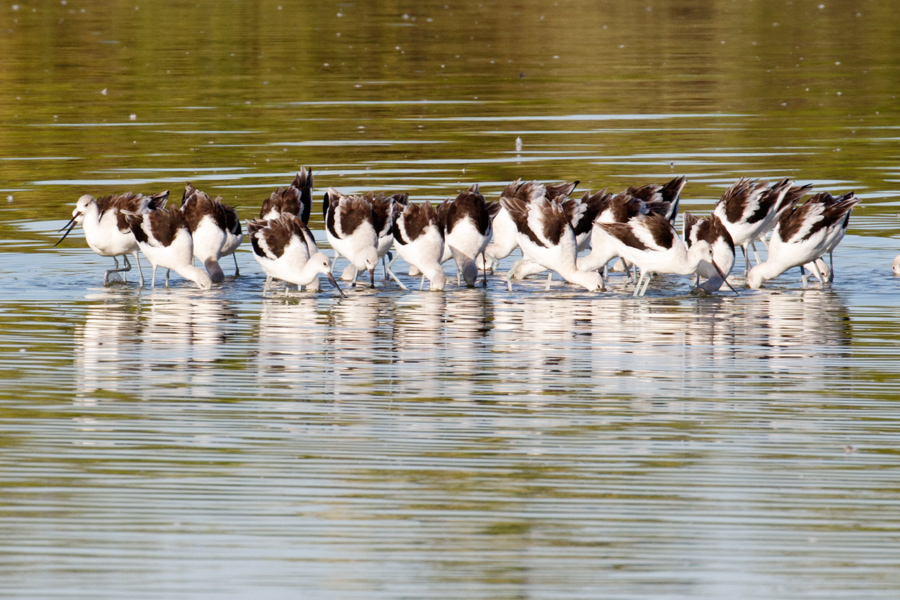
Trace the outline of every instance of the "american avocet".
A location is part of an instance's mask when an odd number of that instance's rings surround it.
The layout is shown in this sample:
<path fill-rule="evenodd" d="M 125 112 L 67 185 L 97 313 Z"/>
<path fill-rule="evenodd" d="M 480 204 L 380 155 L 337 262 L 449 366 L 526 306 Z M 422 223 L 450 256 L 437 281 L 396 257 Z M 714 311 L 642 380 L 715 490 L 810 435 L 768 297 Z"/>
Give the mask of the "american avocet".
<path fill-rule="evenodd" d="M 594 195 L 586 191 L 581 199 L 568 197 L 567 193 L 574 188 L 577 182 L 550 186 L 546 195 L 548 199 L 561 205 L 568 218 L 576 239 L 577 253 L 590 246 L 593 222 L 606 206 L 609 196 L 604 189 Z M 513 275 L 513 279 L 523 279 L 530 275 L 537 274 L 547 269 L 531 261 L 522 261 Z"/>
<path fill-rule="evenodd" d="M 686 184 L 685 176 L 679 176 L 661 186 L 656 184 L 649 184 L 642 186 L 630 186 L 624 193 L 644 201 L 649 211 L 655 213 L 663 215 L 673 226 L 679 210 L 680 194 Z"/>
<path fill-rule="evenodd" d="M 409 264 L 416 267 L 422 275 L 420 290 L 424 285 L 424 281 L 427 276 L 432 291 L 443 290 L 446 280 L 440 261 L 443 254 L 444 239 L 443 234 L 443 226 L 438 217 L 437 213 L 429 202 L 409 203 L 395 217 L 392 230 L 398 254 Z M 402 288 L 407 289 L 392 273 L 388 271 Z"/>
<path fill-rule="evenodd" d="M 483 264 L 486 260 L 484 254 L 492 234 L 490 213 L 486 200 L 480 193 L 479 186 L 475 183 L 468 190 L 461 193 L 454 199 L 445 204 L 446 212 L 443 219 L 445 252 L 449 249 L 457 265 L 458 279 L 461 273 L 468 287 L 476 285 L 478 273 L 477 257 L 481 254 Z M 487 288 L 487 271 L 484 270 L 483 285 Z"/>
<path fill-rule="evenodd" d="M 489 206 L 493 214 L 492 223 L 493 238 L 490 244 L 486 247 L 485 252 L 492 265 L 492 270 L 518 246 L 518 231 L 515 223 L 501 202 L 504 197 L 512 198 L 519 194 L 523 185 L 519 179 L 511 183 L 501 192 L 499 206 Z M 566 197 L 574 191 L 580 181 L 574 181 L 545 185 L 545 194 L 550 197 L 556 198 L 561 196 Z M 521 278 L 529 275 L 528 271 L 535 269 L 536 273 L 546 270 L 530 261 L 517 261 L 517 268 L 513 274 Z"/>
<path fill-rule="evenodd" d="M 701 261 L 707 261 L 720 272 L 720 276 L 731 287 L 715 262 L 711 245 L 706 240 L 699 240 L 688 249 L 664 215 L 653 213 L 636 217 L 625 223 L 603 223 L 599 225 L 613 237 L 621 256 L 641 269 L 641 276 L 636 285 L 634 296 L 643 296 L 653 275 L 658 273 L 687 275 L 695 273 Z"/>
<path fill-rule="evenodd" d="M 226 218 L 226 238 L 221 251 L 221 256 L 232 255 L 235 263 L 235 277 L 240 275 L 235 252 L 242 242 L 244 236 L 241 228 L 241 224 L 236 209 L 228 205 L 222 204 Z"/>
<path fill-rule="evenodd" d="M 133 254 L 138 268 L 141 287 L 144 281 L 140 265 L 138 252 L 139 246 L 126 220 L 126 213 L 140 213 L 164 207 L 168 197 L 168 190 L 148 197 L 131 193 L 102 197 L 95 200 L 91 195 L 84 195 L 80 197 L 72 214 L 72 218 L 63 228 L 66 232 L 54 247 L 63 241 L 72 230 L 76 224 L 82 224 L 85 234 L 85 239 L 91 249 L 100 256 L 114 257 L 115 268 L 104 272 L 104 286 L 108 284 L 108 278 L 111 273 L 124 272 L 131 270 L 128 254 Z M 119 269 L 118 256 L 124 256 L 124 267 Z"/>
<path fill-rule="evenodd" d="M 600 200 L 600 211 L 591 223 L 592 227 L 590 240 L 591 252 L 583 257 L 579 257 L 576 263 L 578 268 L 582 270 L 594 270 L 603 269 L 605 277 L 607 263 L 618 256 L 618 249 L 612 238 L 599 224 L 604 223 L 625 223 L 638 215 L 650 213 L 645 202 L 626 193 L 621 193 L 614 196 L 605 193 Z"/>
<path fill-rule="evenodd" d="M 126 213 L 126 220 L 141 250 L 153 266 L 152 287 L 155 287 L 155 276 L 157 267 L 167 268 L 166 287 L 168 287 L 169 274 L 168 270 L 174 270 L 185 278 L 194 282 L 202 289 L 210 289 L 212 281 L 209 275 L 204 271 L 193 266 L 193 244 L 190 230 L 183 213 L 178 209 L 169 210 L 163 208 L 139 214 Z"/>
<path fill-rule="evenodd" d="M 697 278 L 697 286 L 707 292 L 714 292 L 719 290 L 724 282 L 721 275 L 728 276 L 733 268 L 735 256 L 734 244 L 730 234 L 716 215 L 712 214 L 709 218 L 701 219 L 689 213 L 684 213 L 683 218 L 683 239 L 689 248 L 702 239 L 711 245 L 713 257 L 718 269 L 705 260 L 700 262 L 696 270 Z M 701 277 L 707 280 L 700 284 Z"/>
<path fill-rule="evenodd" d="M 283 213 L 293 214 L 300 217 L 304 224 L 308 224 L 312 207 L 313 172 L 301 167 L 301 172 L 296 175 L 291 185 L 286 188 L 279 188 L 270 195 L 263 203 L 260 213 L 260 218 L 264 220 L 273 219 Z"/>
<path fill-rule="evenodd" d="M 218 283 L 224 281 L 224 274 L 218 262 L 227 236 L 227 220 L 225 211 L 219 199 L 213 200 L 207 193 L 195 189 L 189 182 L 185 188 L 181 208 L 191 233 L 192 239 L 193 256 L 203 263 L 212 281 Z"/>
<path fill-rule="evenodd" d="M 815 264 L 818 268 L 820 273 L 825 277 L 827 283 L 832 283 L 834 278 L 833 261 L 833 251 L 842 240 L 846 232 L 849 222 L 850 213 L 848 212 L 846 217 L 839 228 L 834 228 L 826 242 L 826 252 L 829 256 L 829 264 L 825 265 L 824 254 L 815 260 Z M 853 195 L 851 192 L 836 198 L 829 193 L 824 192 L 815 195 L 809 199 L 809 202 L 817 202 L 825 204 L 827 206 L 833 206 Z M 804 265 L 812 271 L 814 271 L 811 265 Z M 804 191 L 811 186 L 805 186 Z"/>
<path fill-rule="evenodd" d="M 484 253 L 488 260 L 482 260 L 481 268 L 494 270 L 501 260 L 505 258 L 514 251 L 518 244 L 515 224 L 509 214 L 500 202 L 492 203 L 488 204 L 492 215 L 492 240 L 486 248 Z M 514 197 L 521 184 L 521 179 L 517 180 L 511 183 L 501 192 L 500 197 Z M 490 261 L 490 266 L 486 263 Z"/>
<path fill-rule="evenodd" d="M 369 271 L 371 287 L 375 287 L 374 278 L 374 269 L 378 262 L 378 233 L 375 228 L 373 204 L 365 198 L 358 196 L 347 196 L 330 187 L 323 197 L 323 210 L 325 214 L 326 235 L 336 254 L 335 261 L 338 254 L 347 258 L 354 267 L 351 286 L 355 284 L 359 271 L 364 270 Z"/>
<path fill-rule="evenodd" d="M 572 214 L 567 214 L 563 204 L 547 199 L 545 186 L 536 182 L 530 182 L 521 186 L 514 197 L 502 197 L 501 202 L 509 213 L 517 228 L 517 239 L 525 260 L 529 260 L 557 273 L 567 281 L 593 291 L 603 286 L 603 280 L 598 272 L 579 270 L 576 265 L 577 243 L 571 222 L 586 211 L 586 206 L 579 203 L 569 204 Z M 518 262 L 507 274 L 507 288 L 511 290 L 511 276 L 518 268 Z M 548 277 L 547 288 L 551 285 Z"/>
<path fill-rule="evenodd" d="M 306 286 L 308 290 L 318 290 L 318 274 L 324 274 L 344 297 L 343 292 L 330 271 L 330 262 L 327 256 L 317 251 L 313 235 L 299 217 L 289 213 L 282 213 L 278 218 L 270 220 L 247 221 L 247 227 L 255 259 L 267 275 L 264 294 L 268 291 L 269 278 L 276 278 L 298 286 Z"/>
<path fill-rule="evenodd" d="M 755 255 L 756 251 L 753 243 L 773 229 L 783 208 L 785 196 L 791 187 L 790 181 L 784 179 L 770 187 L 766 182 L 742 178 L 726 191 L 716 205 L 713 212 L 728 230 L 735 245 L 741 247 L 745 256 L 745 272 L 749 271 L 750 265 L 749 251 L 752 246 Z"/>
<path fill-rule="evenodd" d="M 395 202 L 404 205 L 408 203 L 408 193 L 395 194 L 386 198 L 383 193 L 377 193 L 369 192 L 363 197 L 373 205 L 373 225 L 378 236 L 377 251 L 382 264 L 382 272 L 383 278 L 387 279 L 387 265 L 385 259 L 390 260 L 394 257 L 389 253 L 394 241 L 391 233 L 391 229 Z M 357 268 L 351 263 L 346 266 L 340 279 L 351 280 L 354 276 Z"/>
<path fill-rule="evenodd" d="M 802 205 L 791 207 L 784 212 L 779 219 L 769 243 L 767 260 L 753 267 L 747 274 L 747 286 L 757 290 L 766 281 L 774 278 L 791 268 L 809 263 L 814 273 L 824 287 L 825 280 L 814 261 L 836 246 L 835 240 L 839 242 L 853 208 L 860 200 L 850 193 L 838 199 L 833 205 L 820 201 L 808 201 Z"/>

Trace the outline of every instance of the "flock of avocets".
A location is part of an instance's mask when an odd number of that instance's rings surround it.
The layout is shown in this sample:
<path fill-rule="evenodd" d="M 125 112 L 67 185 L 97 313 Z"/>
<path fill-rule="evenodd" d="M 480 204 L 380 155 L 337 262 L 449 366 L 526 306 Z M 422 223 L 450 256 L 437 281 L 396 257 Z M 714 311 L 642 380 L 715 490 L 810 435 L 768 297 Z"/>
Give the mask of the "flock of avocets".
<path fill-rule="evenodd" d="M 313 206 L 313 175 L 303 167 L 289 186 L 275 190 L 263 203 L 259 218 L 245 222 L 255 258 L 266 275 L 265 294 L 273 278 L 314 292 L 322 274 L 344 295 L 331 272 L 339 256 L 350 261 L 341 278 L 355 285 L 359 273 L 365 269 L 374 288 L 376 267 L 381 260 L 383 277 L 407 289 L 390 268 L 399 255 L 410 265 L 410 275 L 429 279 L 431 290 L 442 290 L 447 281 L 441 264 L 453 258 L 457 265 L 457 285 L 475 286 L 482 271 L 482 285 L 487 286 L 487 275 L 518 247 L 523 255 L 504 276 L 507 283 L 548 270 L 547 289 L 555 272 L 566 281 L 592 291 L 603 289 L 613 260 L 620 259 L 633 281 L 639 269 L 633 295 L 644 295 L 654 274 L 696 275 L 697 286 L 710 293 L 724 285 L 736 292 L 727 280 L 735 261 L 735 247 L 743 249 L 747 286 L 754 288 L 796 266 L 806 287 L 810 270 L 823 287 L 834 279 L 832 253 L 845 235 L 853 207 L 860 201 L 851 193 L 836 197 L 823 191 L 800 203 L 812 185 L 797 186 L 787 179 L 772 184 L 742 178 L 726 190 L 709 217 L 702 219 L 687 213 L 683 215 L 683 238 L 674 228 L 685 177 L 678 177 L 663 185 L 630 187 L 622 193 L 586 192 L 579 198 L 573 195 L 578 182 L 549 184 L 515 181 L 502 190 L 498 201 L 487 201 L 476 185 L 435 207 L 428 202 L 409 202 L 409 194 L 348 196 L 331 187 L 325 193 L 322 205 L 327 239 L 334 251 L 333 260 L 319 251 L 308 225 Z M 80 197 L 60 243 L 78 223 L 83 226 L 88 245 L 100 256 L 114 257 L 115 267 L 104 274 L 105 286 L 111 273 L 130 271 L 129 253 L 135 257 L 143 286 L 138 250 L 153 264 L 153 286 L 158 266 L 174 271 L 205 289 L 225 278 L 219 261 L 243 243 L 243 232 L 236 210 L 187 184 L 180 209 L 165 209 L 169 191 L 150 196 L 128 193 L 98 198 L 87 195 Z M 768 245 L 768 257 L 763 263 L 756 252 L 755 241 Z M 758 264 L 750 267 L 751 249 Z M 206 270 L 193 266 L 196 257 Z M 900 256 L 893 267 L 900 270 Z"/>

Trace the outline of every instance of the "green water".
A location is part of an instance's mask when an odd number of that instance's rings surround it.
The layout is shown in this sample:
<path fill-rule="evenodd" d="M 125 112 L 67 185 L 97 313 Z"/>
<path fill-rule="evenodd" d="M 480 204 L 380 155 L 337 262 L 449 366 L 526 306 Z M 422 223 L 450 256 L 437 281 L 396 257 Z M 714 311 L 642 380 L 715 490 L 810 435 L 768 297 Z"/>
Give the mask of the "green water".
<path fill-rule="evenodd" d="M 42 598 L 399 598 L 896 598 L 900 587 L 899 421 L 900 283 L 889 268 L 900 247 L 900 110 L 900 16 L 893 2 L 708 1 L 455 3 L 87 2 L 71 0 L 0 6 L 0 596 Z M 612 189 L 687 175 L 682 209 L 702 215 L 737 177 L 790 178 L 834 193 L 854 190 L 863 200 L 835 257 L 837 277 L 832 290 L 801 290 L 794 272 L 758 292 L 694 298 L 686 278 L 661 278 L 640 301 L 618 274 L 607 293 L 592 295 L 558 283 L 547 293 L 542 279 L 507 286 L 495 276 L 487 289 L 424 293 L 398 268 L 411 293 L 388 284 L 347 294 L 262 298 L 263 275 L 245 246 L 236 255 L 242 274 L 203 294 L 173 275 L 173 287 L 139 291 L 134 281 L 101 287 L 110 260 L 92 254 L 78 231 L 52 249 L 79 195 L 170 189 L 176 199 L 187 180 L 253 217 L 272 189 L 288 184 L 302 165 L 314 169 L 317 201 L 311 224 L 327 253 L 318 201 L 324 189 L 409 191 L 413 199 L 442 200 L 477 181 L 490 200 L 512 179 L 580 180 L 580 189 Z"/>

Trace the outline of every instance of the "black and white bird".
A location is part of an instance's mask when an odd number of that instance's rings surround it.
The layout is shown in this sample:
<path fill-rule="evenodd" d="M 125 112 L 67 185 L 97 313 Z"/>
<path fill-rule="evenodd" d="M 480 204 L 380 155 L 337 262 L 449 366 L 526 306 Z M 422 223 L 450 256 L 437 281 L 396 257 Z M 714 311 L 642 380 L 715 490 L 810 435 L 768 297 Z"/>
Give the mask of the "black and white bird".
<path fill-rule="evenodd" d="M 454 199 L 447 201 L 438 208 L 439 216 L 444 225 L 444 256 L 449 251 L 457 265 L 457 277 L 459 285 L 460 273 L 469 288 L 475 286 L 479 271 L 477 259 L 481 256 L 483 265 L 486 261 L 485 250 L 490 241 L 492 233 L 490 209 L 485 199 L 480 193 L 479 186 L 475 183 L 467 190 L 461 193 Z M 487 288 L 487 270 L 484 271 L 483 286 Z"/>
<path fill-rule="evenodd" d="M 821 272 L 815 262 L 825 254 L 832 251 L 842 239 L 848 225 L 851 211 L 860 201 L 852 192 L 828 202 L 823 198 L 815 197 L 802 204 L 791 207 L 784 211 L 778 221 L 769 243 L 767 260 L 753 267 L 747 274 L 747 285 L 754 290 L 760 288 L 764 282 L 779 276 L 790 268 L 808 264 L 824 288 L 826 278 Z M 806 285 L 805 275 L 802 282 Z"/>
<path fill-rule="evenodd" d="M 637 266 L 641 272 L 641 276 L 636 285 L 634 296 L 644 296 L 654 274 L 674 274 L 687 275 L 694 274 L 702 261 L 708 262 L 718 271 L 721 278 L 730 288 L 725 276 L 714 260 L 712 246 L 706 240 L 698 240 L 688 249 L 685 243 L 678 236 L 669 220 L 662 214 L 652 213 L 638 216 L 625 223 L 600 223 L 601 227 L 612 236 L 618 248 L 619 255 Z"/>
<path fill-rule="evenodd" d="M 711 293 L 719 290 L 724 283 L 723 275 L 727 278 L 733 268 L 735 256 L 735 247 L 730 234 L 716 215 L 712 214 L 705 220 L 686 212 L 683 216 L 683 239 L 689 248 L 701 240 L 706 241 L 712 248 L 712 255 L 718 269 L 714 268 L 711 263 L 704 260 L 699 263 L 696 271 L 698 288 Z M 700 278 L 707 280 L 700 284 Z"/>
<path fill-rule="evenodd" d="M 376 228 L 373 204 L 363 196 L 346 196 L 332 187 L 324 194 L 323 205 L 327 238 L 336 254 L 347 258 L 354 267 L 351 280 L 354 286 L 360 271 L 369 271 L 371 287 L 375 287 L 374 270 L 379 261 L 378 248 L 379 232 Z"/>
<path fill-rule="evenodd" d="M 330 262 L 327 256 L 318 251 L 313 235 L 299 217 L 289 213 L 282 213 L 278 218 L 267 220 L 247 221 L 247 229 L 255 259 L 267 275 L 264 293 L 268 292 L 270 278 L 275 278 L 300 287 L 305 286 L 311 291 L 318 290 L 318 274 L 325 275 L 344 297 L 343 292 L 330 271 Z"/>
<path fill-rule="evenodd" d="M 228 234 L 228 227 L 226 211 L 219 198 L 213 200 L 207 193 L 195 189 L 189 182 L 185 188 L 181 206 L 181 210 L 190 229 L 193 243 L 193 254 L 205 267 L 213 282 L 218 283 L 224 281 L 224 274 L 218 262 L 222 255 L 222 251 Z"/>
<path fill-rule="evenodd" d="M 169 270 L 174 270 L 184 278 L 194 282 L 202 289 L 210 289 L 212 281 L 207 272 L 193 265 L 193 242 L 189 226 L 181 210 L 160 208 L 139 214 L 126 213 L 125 217 L 141 251 L 153 265 L 152 282 L 151 286 L 155 288 L 155 276 L 157 267 L 166 268 L 166 288 L 169 282 Z"/>
<path fill-rule="evenodd" d="M 537 182 L 530 182 L 520 186 L 512 197 L 503 196 L 500 201 L 516 225 L 518 244 L 522 250 L 523 260 L 528 260 L 557 273 L 567 281 L 593 291 L 603 287 L 603 280 L 598 272 L 577 269 L 577 242 L 572 223 L 583 214 L 586 206 L 574 203 L 567 206 L 574 212 L 568 215 L 563 203 L 548 198 L 547 187 Z M 518 263 L 507 273 L 507 283 L 510 290 L 512 275 L 518 267 Z M 551 285 L 548 277 L 547 288 Z"/>
<path fill-rule="evenodd" d="M 422 274 L 420 289 L 424 287 L 425 278 L 429 278 L 431 291 L 442 291 L 446 282 L 446 277 L 442 270 L 441 261 L 444 249 L 444 226 L 432 205 L 428 201 L 421 203 L 410 203 L 395 211 L 392 230 L 398 255 Z M 395 280 L 403 289 L 407 288 L 394 276 Z"/>
<path fill-rule="evenodd" d="M 754 242 L 762 238 L 773 229 L 783 209 L 787 206 L 784 202 L 786 194 L 791 187 L 791 182 L 784 179 L 770 187 L 766 182 L 742 178 L 726 191 L 716 205 L 713 212 L 728 230 L 736 247 L 741 246 L 745 257 L 745 273 L 750 267 L 749 251 L 751 247 L 756 255 Z M 760 259 L 756 254 L 757 263 Z"/>
<path fill-rule="evenodd" d="M 139 214 L 164 207 L 168 198 L 168 190 L 148 197 L 128 192 L 123 194 L 107 196 L 96 199 L 88 194 L 80 197 L 72 214 L 72 218 L 63 228 L 66 232 L 54 247 L 63 241 L 77 224 L 82 224 L 85 234 L 85 239 L 91 249 L 97 254 L 114 258 L 115 268 L 104 272 L 104 286 L 109 285 L 109 274 L 130 271 L 131 266 L 127 255 L 133 255 L 139 271 L 140 285 L 144 283 L 138 253 L 139 247 L 126 218 L 126 214 Z M 124 267 L 119 269 L 118 256 L 124 256 Z"/>

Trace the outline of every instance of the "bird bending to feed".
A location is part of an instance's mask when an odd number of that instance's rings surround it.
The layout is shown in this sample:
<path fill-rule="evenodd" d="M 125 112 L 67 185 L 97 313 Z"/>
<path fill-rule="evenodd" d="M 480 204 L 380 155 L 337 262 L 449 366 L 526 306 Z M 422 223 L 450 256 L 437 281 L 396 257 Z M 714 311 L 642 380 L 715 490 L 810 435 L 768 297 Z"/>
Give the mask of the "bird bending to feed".
<path fill-rule="evenodd" d="M 749 272 L 750 266 L 749 250 L 752 245 L 755 255 L 756 253 L 754 242 L 764 236 L 773 229 L 783 209 L 787 206 L 784 202 L 787 193 L 791 187 L 791 182 L 785 179 L 770 187 L 766 182 L 742 178 L 727 189 L 716 205 L 713 212 L 722 222 L 731 235 L 734 245 L 742 248 L 745 258 L 745 272 Z M 757 254 L 756 261 L 760 262 Z"/>
<path fill-rule="evenodd" d="M 641 275 L 635 287 L 634 296 L 643 296 L 646 292 L 653 275 L 658 273 L 687 275 L 694 274 L 702 261 L 706 261 L 715 269 L 722 280 L 737 294 L 736 290 L 730 285 L 714 259 L 712 247 L 706 240 L 698 240 L 688 249 L 685 243 L 678 236 L 668 219 L 664 215 L 653 213 L 638 216 L 625 223 L 601 223 L 600 226 L 613 237 L 620 255 L 640 269 Z"/>
<path fill-rule="evenodd" d="M 443 226 L 435 210 L 429 202 L 418 203 L 410 203 L 395 215 L 392 231 L 398 253 L 410 266 L 415 266 L 422 275 L 420 289 L 424 288 L 424 281 L 427 276 L 432 291 L 444 290 L 446 279 L 441 266 L 444 245 Z M 395 281 L 405 290 L 404 285 L 395 277 Z"/>
<path fill-rule="evenodd" d="M 705 219 L 700 219 L 689 213 L 684 213 L 683 218 L 683 238 L 688 248 L 701 240 L 708 242 L 712 247 L 713 257 L 720 270 L 715 269 L 708 261 L 701 261 L 696 271 L 697 279 L 697 286 L 707 292 L 714 292 L 719 290 L 725 281 L 719 275 L 728 276 L 733 268 L 735 256 L 735 248 L 731 236 L 718 217 L 714 213 Z M 707 279 L 701 285 L 700 278 Z"/>
<path fill-rule="evenodd" d="M 480 193 L 479 186 L 475 183 L 468 190 L 461 193 L 454 199 L 446 201 L 438 210 L 442 214 L 440 219 L 444 226 L 445 255 L 448 248 L 457 266 L 458 280 L 461 274 L 468 287 L 475 286 L 478 274 L 477 256 L 482 255 L 482 263 L 487 262 L 484 253 L 492 235 L 490 210 L 485 199 Z M 482 286 L 487 287 L 487 271 L 485 269 Z"/>
<path fill-rule="evenodd" d="M 494 270 L 500 261 L 510 255 L 518 245 L 515 224 L 507 211 L 500 202 L 492 203 L 488 204 L 492 217 L 492 240 L 485 249 L 486 260 L 482 259 L 482 268 Z M 506 187 L 501 193 L 500 197 L 514 197 L 522 181 L 518 179 Z"/>
<path fill-rule="evenodd" d="M 525 258 L 557 273 L 567 281 L 593 291 L 603 287 L 603 281 L 599 272 L 579 270 L 576 265 L 577 243 L 572 223 L 581 216 L 586 209 L 585 205 L 573 203 L 567 205 L 548 198 L 546 186 L 536 182 L 530 182 L 520 186 L 513 197 L 502 196 L 501 203 L 510 215 L 517 229 L 517 240 Z M 511 290 L 511 277 L 522 261 L 518 262 L 507 274 L 507 288 Z M 549 277 L 546 290 L 551 285 Z M 567 214 L 566 207 L 573 212 Z"/>
<path fill-rule="evenodd" d="M 54 247 L 63 241 L 78 223 L 84 227 L 85 238 L 90 248 L 99 255 L 113 257 L 116 268 L 105 271 L 103 283 L 108 286 L 110 273 L 126 272 L 132 269 L 127 254 L 133 255 L 139 271 L 140 285 L 144 282 L 138 254 L 139 246 L 126 219 L 126 213 L 138 214 L 151 210 L 163 208 L 167 202 L 168 190 L 148 197 L 129 192 L 95 199 L 88 194 L 80 197 L 72 214 L 72 219 L 62 228 L 67 230 Z M 124 256 L 124 267 L 119 269 L 118 256 Z"/>
<path fill-rule="evenodd" d="M 781 215 L 770 240 L 767 260 L 753 267 L 747 274 L 747 285 L 753 289 L 758 289 L 766 281 L 774 278 L 791 268 L 809 263 L 814 273 L 824 287 L 825 279 L 814 262 L 826 253 L 833 250 L 842 238 L 848 224 L 852 209 L 860 201 L 851 192 L 830 202 L 816 196 L 804 203 L 790 208 Z M 803 282 L 805 287 L 806 280 L 804 275 Z"/>
<path fill-rule="evenodd" d="M 214 200 L 204 192 L 195 189 L 192 185 L 187 183 L 182 200 L 181 209 L 191 232 L 193 247 L 193 256 L 203 263 L 213 282 L 218 283 L 224 281 L 224 274 L 218 262 L 229 234 L 227 213 L 219 198 Z"/>
<path fill-rule="evenodd" d="M 255 259 L 267 275 L 267 280 L 264 290 L 264 295 L 268 290 L 269 278 L 275 278 L 299 286 L 307 286 L 307 289 L 317 289 L 318 274 L 324 274 L 343 296 L 345 295 L 330 271 L 330 262 L 327 256 L 318 251 L 312 234 L 299 217 L 289 213 L 282 213 L 278 218 L 269 220 L 247 221 L 247 229 Z"/>
<path fill-rule="evenodd" d="M 805 266 L 815 274 L 816 270 L 812 267 L 817 267 L 819 272 L 825 279 L 824 283 L 831 284 L 834 278 L 833 259 L 833 251 L 842 240 L 849 224 L 849 212 L 843 221 L 841 227 L 835 228 L 826 243 L 826 252 L 829 256 L 829 262 L 826 266 L 824 259 L 824 254 L 815 260 L 813 264 L 801 266 L 802 282 L 806 284 L 806 278 L 803 268 Z M 827 206 L 833 206 L 853 195 L 847 194 L 836 198 L 829 193 L 824 192 L 815 195 L 809 199 L 809 202 L 817 202 L 825 204 Z M 803 189 L 804 193 L 811 186 L 807 186 Z M 802 194 L 795 201 L 799 200 Z"/>
<path fill-rule="evenodd" d="M 193 242 L 189 227 L 184 215 L 180 210 L 160 208 L 139 214 L 126 213 L 126 220 L 141 250 L 153 266 L 151 287 L 155 287 L 155 277 L 157 266 L 176 271 L 185 278 L 194 282 L 202 289 L 210 289 L 212 280 L 206 272 L 193 266 Z M 166 273 L 166 287 L 168 287 L 169 273 Z"/>
<path fill-rule="evenodd" d="M 312 209 L 313 177 L 312 171 L 301 167 L 301 171 L 295 177 L 291 185 L 286 188 L 278 187 L 263 203 L 260 213 L 260 219 L 267 220 L 276 218 L 283 213 L 288 213 L 298 216 L 304 224 L 308 224 Z"/>
<path fill-rule="evenodd" d="M 394 260 L 390 250 L 393 245 L 392 225 L 396 206 L 406 206 L 409 197 L 407 193 L 399 193 L 386 197 L 381 193 L 377 194 L 369 193 L 365 197 L 373 206 L 373 225 L 376 230 L 378 238 L 377 246 L 378 256 L 382 264 L 382 277 L 387 279 L 389 268 L 386 262 Z M 351 270 L 356 268 L 351 263 L 345 270 L 342 279 L 350 279 L 354 276 Z M 392 272 L 391 277 L 396 281 L 396 277 Z"/>
<path fill-rule="evenodd" d="M 338 254 L 347 258 L 354 267 L 351 286 L 355 284 L 359 271 L 365 270 L 369 271 L 371 287 L 375 288 L 374 277 L 374 269 L 378 262 L 378 232 L 375 227 L 374 205 L 364 197 L 344 195 L 332 187 L 324 194 L 323 205 L 327 239 L 336 253 L 335 260 Z"/>

